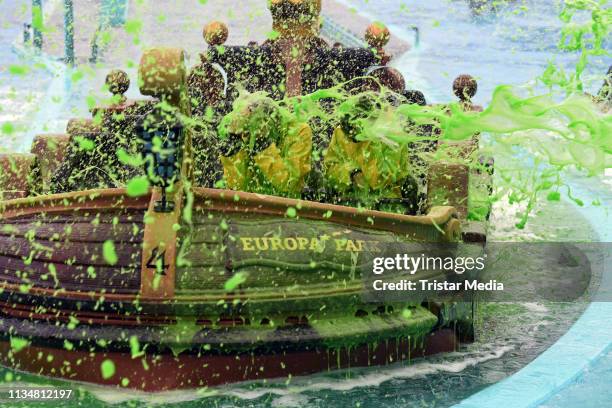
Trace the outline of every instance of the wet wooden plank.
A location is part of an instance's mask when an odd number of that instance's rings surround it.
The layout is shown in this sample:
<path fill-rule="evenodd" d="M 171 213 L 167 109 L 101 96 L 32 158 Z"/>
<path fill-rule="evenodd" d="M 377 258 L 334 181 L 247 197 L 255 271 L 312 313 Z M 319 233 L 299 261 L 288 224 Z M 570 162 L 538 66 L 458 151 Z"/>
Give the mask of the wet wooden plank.
<path fill-rule="evenodd" d="M 181 238 L 183 240 L 188 240 L 193 244 L 222 244 L 227 234 L 227 230 L 225 230 L 219 226 L 215 227 L 206 225 L 196 225 L 188 230 L 182 231 Z"/>
<path fill-rule="evenodd" d="M 239 270 L 247 272 L 246 281 L 240 287 L 246 289 L 256 289 L 268 288 L 274 290 L 279 290 L 297 285 L 309 285 L 325 283 L 348 281 L 360 278 L 358 273 L 352 277 L 350 267 L 343 271 L 336 271 L 323 268 L 314 268 L 308 271 L 294 269 L 278 268 L 266 266 L 252 266 Z M 209 267 L 186 267 L 177 270 L 176 289 L 181 290 L 223 290 L 226 283 L 234 274 L 221 268 Z"/>
<path fill-rule="evenodd" d="M 186 245 L 184 249 L 180 249 L 179 253 L 191 266 L 196 267 L 203 266 L 201 267 L 212 266 L 225 266 L 225 256 L 222 245 L 213 243 L 193 243 L 190 245 Z"/>
<path fill-rule="evenodd" d="M 210 266 L 208 267 L 189 267 L 177 268 L 176 289 L 179 290 L 218 290 L 223 289 L 224 284 L 232 275 L 227 272 L 223 266 Z"/>
<path fill-rule="evenodd" d="M 102 223 L 118 224 L 125 223 L 138 223 L 140 224 L 144 222 L 144 212 L 139 210 L 135 210 L 127 212 L 109 211 L 96 211 L 83 212 L 77 211 L 66 213 L 50 213 L 40 212 L 36 214 L 29 214 L 19 217 L 12 218 L 0 221 L 0 225 L 8 223 L 12 224 L 37 222 L 46 223 Z"/>
<path fill-rule="evenodd" d="M 111 240 L 115 242 L 127 242 L 138 243 L 142 242 L 144 228 L 144 224 L 131 223 L 117 224 L 67 223 L 19 223 L 17 224 L 0 224 L 0 236 L 28 237 L 32 235 L 39 239 L 54 241 L 64 241 L 81 242 L 102 243 L 107 240 Z"/>
<path fill-rule="evenodd" d="M 4 255 L 17 258 L 21 257 L 28 259 L 58 263 L 67 263 L 84 265 L 107 266 L 108 262 L 103 257 L 103 243 L 76 242 L 53 242 L 45 240 L 37 240 L 32 242 L 24 238 L 0 236 L 0 255 Z M 142 244 L 122 243 L 114 244 L 117 257 L 117 262 L 115 266 L 124 267 L 132 267 L 140 265 L 142 248 Z"/>
<path fill-rule="evenodd" d="M 140 286 L 140 270 L 132 269 L 109 267 L 90 267 L 79 265 L 69 265 L 58 263 L 34 261 L 26 264 L 23 259 L 0 256 L 0 280 L 16 284 L 31 284 L 37 287 L 84 291 L 98 291 L 105 290 L 111 293 L 136 293 Z"/>

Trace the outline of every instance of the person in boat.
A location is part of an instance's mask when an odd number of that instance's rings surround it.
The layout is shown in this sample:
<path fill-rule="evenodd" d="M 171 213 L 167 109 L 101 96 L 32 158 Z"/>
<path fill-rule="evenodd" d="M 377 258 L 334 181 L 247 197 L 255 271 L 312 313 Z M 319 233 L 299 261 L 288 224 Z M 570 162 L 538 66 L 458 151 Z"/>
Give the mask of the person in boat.
<path fill-rule="evenodd" d="M 236 190 L 292 197 L 300 197 L 305 185 L 305 179 L 311 169 L 312 132 L 308 124 L 295 122 L 282 116 L 279 108 L 270 97 L 259 97 L 246 102 L 241 108 L 239 101 L 235 110 L 224 118 L 219 128 L 219 133 L 222 139 L 220 143 L 220 159 L 223 166 L 223 178 L 228 188 Z"/>
<path fill-rule="evenodd" d="M 409 175 L 408 153 L 405 145 L 399 144 L 392 146 L 382 141 L 363 138 L 367 126 L 371 126 L 379 119 L 382 111 L 391 107 L 382 105 L 387 101 L 381 101 L 376 93 L 365 93 L 358 96 L 354 107 L 343 115 L 341 123 L 335 130 L 324 158 L 324 167 L 328 186 L 337 193 L 337 201 L 343 204 L 362 205 L 366 207 L 382 209 L 382 205 L 388 210 L 404 213 L 415 211 L 414 181 Z"/>

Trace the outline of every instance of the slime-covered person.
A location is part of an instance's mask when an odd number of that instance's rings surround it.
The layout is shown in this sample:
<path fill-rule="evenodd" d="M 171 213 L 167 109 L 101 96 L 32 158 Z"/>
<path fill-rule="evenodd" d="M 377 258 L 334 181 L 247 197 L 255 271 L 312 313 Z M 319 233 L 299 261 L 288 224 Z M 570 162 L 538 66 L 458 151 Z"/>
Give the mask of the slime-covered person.
<path fill-rule="evenodd" d="M 364 93 L 357 96 L 354 104 L 350 101 L 345 104 L 347 108 L 341 119 L 341 124 L 335 130 L 324 159 L 325 173 L 328 185 L 340 195 L 342 201 L 347 201 L 371 208 L 378 207 L 383 202 L 392 202 L 400 204 L 386 210 L 405 212 L 414 204 L 413 187 L 408 195 L 404 193 L 404 186 L 409 178 L 410 168 L 406 144 L 395 143 L 385 138 L 386 126 L 392 125 L 392 120 L 388 120 L 385 116 L 393 117 L 390 106 L 375 93 Z"/>
<path fill-rule="evenodd" d="M 292 197 L 300 197 L 305 185 L 305 178 L 311 169 L 312 131 L 306 123 L 299 123 L 282 114 L 280 108 L 269 98 L 260 94 L 252 94 L 235 102 L 233 111 L 223 119 L 219 127 L 221 161 L 223 168 L 223 176 L 228 189 Z"/>

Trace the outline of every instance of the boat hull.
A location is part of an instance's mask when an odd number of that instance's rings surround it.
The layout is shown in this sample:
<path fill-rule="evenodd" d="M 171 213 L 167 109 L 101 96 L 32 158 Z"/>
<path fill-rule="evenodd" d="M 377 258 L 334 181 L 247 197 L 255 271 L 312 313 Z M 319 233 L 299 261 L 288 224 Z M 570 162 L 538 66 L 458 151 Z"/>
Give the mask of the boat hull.
<path fill-rule="evenodd" d="M 429 304 L 424 298 L 401 303 L 369 302 L 362 298 L 368 266 L 367 257 L 355 266 L 354 260 L 390 244 L 421 251 L 420 243 L 456 241 L 461 231 L 453 207 L 437 207 L 426 216 L 410 216 L 231 191 L 195 189 L 186 195 L 190 217 L 183 213 L 159 214 L 153 210 L 156 194 L 133 198 L 120 189 L 90 191 L 5 202 L 0 203 L 0 364 L 39 375 L 147 391 L 207 387 L 233 382 L 287 377 L 353 367 L 388 364 L 438 352 L 455 350 L 459 341 L 471 338 L 472 304 Z M 112 243 L 112 257 L 104 248 Z"/>
<path fill-rule="evenodd" d="M 70 350 L 42 345 L 31 345 L 18 352 L 14 352 L 9 341 L 0 341 L 0 364 L 14 369 L 40 375 L 113 387 L 129 388 L 149 392 L 159 392 L 180 389 L 203 388 L 244 381 L 287 378 L 335 370 L 372 366 L 381 366 L 401 362 L 408 363 L 413 359 L 437 353 L 455 351 L 460 342 L 452 329 L 443 329 L 427 335 L 419 343 L 409 337 L 393 339 L 378 343 L 356 345 L 352 347 L 322 348 L 313 348 L 296 351 L 274 352 L 254 354 L 248 353 L 229 355 L 219 355 L 202 353 L 159 354 L 134 358 L 130 352 L 106 351 Z M 114 361 L 115 370 L 110 378 L 100 369 L 105 361 Z M 45 356 L 54 356 L 51 361 Z"/>

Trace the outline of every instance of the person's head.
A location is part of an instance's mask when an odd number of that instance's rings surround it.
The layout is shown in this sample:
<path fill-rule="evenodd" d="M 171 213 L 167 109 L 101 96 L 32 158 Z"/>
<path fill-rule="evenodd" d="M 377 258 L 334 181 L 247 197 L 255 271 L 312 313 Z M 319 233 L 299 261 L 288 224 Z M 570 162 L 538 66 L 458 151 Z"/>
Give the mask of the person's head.
<path fill-rule="evenodd" d="M 252 139 L 256 140 L 271 137 L 276 141 L 281 122 L 280 111 L 272 99 L 265 97 L 261 97 L 247 102 L 229 115 L 232 116 L 227 129 L 227 133 L 231 135 L 238 135 L 246 142 Z"/>
<path fill-rule="evenodd" d="M 380 112 L 383 105 L 375 93 L 364 93 L 350 99 L 347 103 L 345 112 L 342 116 L 340 122 L 342 130 L 346 133 L 349 138 L 355 139 L 356 136 L 362 133 L 367 121 L 374 120 Z"/>
<path fill-rule="evenodd" d="M 465 74 L 457 76 L 453 83 L 453 91 L 456 96 L 463 102 L 469 102 L 474 97 L 476 93 L 478 88 L 476 80 L 472 76 Z"/>

